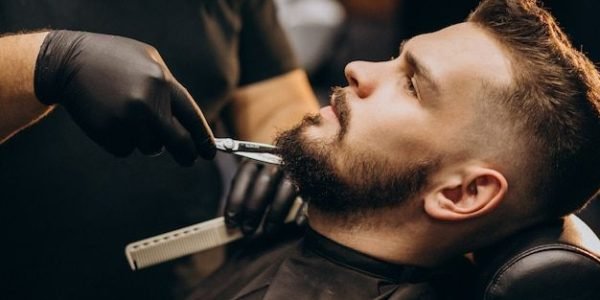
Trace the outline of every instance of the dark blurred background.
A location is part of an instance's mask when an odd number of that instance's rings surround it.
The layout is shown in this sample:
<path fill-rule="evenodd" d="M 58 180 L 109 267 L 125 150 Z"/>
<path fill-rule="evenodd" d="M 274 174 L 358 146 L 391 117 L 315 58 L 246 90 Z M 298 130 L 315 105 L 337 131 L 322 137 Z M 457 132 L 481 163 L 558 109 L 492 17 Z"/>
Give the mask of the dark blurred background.
<path fill-rule="evenodd" d="M 302 64 L 308 70 L 311 82 L 322 104 L 328 103 L 328 96 L 331 86 L 346 86 L 343 70 L 346 64 L 354 60 L 380 61 L 389 59 L 398 55 L 398 47 L 401 41 L 422 33 L 432 32 L 452 24 L 463 21 L 479 2 L 479 0 L 292 0 L 275 0 L 279 6 L 281 20 L 288 33 L 293 46 Z M 576 47 L 585 53 L 597 66 L 600 61 L 600 0 L 542 0 L 543 5 L 550 10 Z M 597 196 L 579 215 L 600 236 L 600 201 Z"/>

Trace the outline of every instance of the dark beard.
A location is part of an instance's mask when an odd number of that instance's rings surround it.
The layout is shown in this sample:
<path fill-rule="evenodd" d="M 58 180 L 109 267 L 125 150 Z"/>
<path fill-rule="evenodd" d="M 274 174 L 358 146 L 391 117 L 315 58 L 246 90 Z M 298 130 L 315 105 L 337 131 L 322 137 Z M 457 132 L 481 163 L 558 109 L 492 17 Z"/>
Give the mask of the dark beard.
<path fill-rule="evenodd" d="M 305 118 L 303 122 L 294 128 L 279 135 L 276 141 L 279 153 L 283 159 L 283 168 L 299 188 L 302 197 L 310 201 L 311 206 L 328 215 L 348 220 L 367 215 L 376 210 L 398 206 L 421 191 L 425 185 L 430 174 L 438 164 L 438 160 L 434 159 L 399 167 L 383 159 L 366 153 L 362 154 L 344 154 L 345 169 L 342 174 L 334 168 L 336 142 L 340 142 L 343 135 L 338 135 L 337 141 L 310 141 L 303 134 L 305 128 L 319 124 L 321 116 L 310 116 Z"/>

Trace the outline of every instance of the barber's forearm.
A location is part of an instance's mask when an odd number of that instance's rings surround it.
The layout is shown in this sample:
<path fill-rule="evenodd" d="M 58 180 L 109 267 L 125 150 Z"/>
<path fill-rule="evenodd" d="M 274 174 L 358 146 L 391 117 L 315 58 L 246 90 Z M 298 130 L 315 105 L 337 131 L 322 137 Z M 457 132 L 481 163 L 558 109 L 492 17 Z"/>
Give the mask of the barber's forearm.
<path fill-rule="evenodd" d="M 296 124 L 308 113 L 316 113 L 320 108 L 304 71 L 298 69 L 277 77 L 247 86 L 240 89 L 235 93 L 231 111 L 236 134 L 241 139 L 268 143 L 272 142 L 277 133 Z"/>
<path fill-rule="evenodd" d="M 52 106 L 47 106 L 39 102 L 35 96 L 33 82 L 36 59 L 41 45 L 47 33 L 42 31 L 42 33 L 20 34 L 2 37 L 0 39 L 0 143 L 5 141 L 20 130 L 34 123 L 52 109 Z"/>

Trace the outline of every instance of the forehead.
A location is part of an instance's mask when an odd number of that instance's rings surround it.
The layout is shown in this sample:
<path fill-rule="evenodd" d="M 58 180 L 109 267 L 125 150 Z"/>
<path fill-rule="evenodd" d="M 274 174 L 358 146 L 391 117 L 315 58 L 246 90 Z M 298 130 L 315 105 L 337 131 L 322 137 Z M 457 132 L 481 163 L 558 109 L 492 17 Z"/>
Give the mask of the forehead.
<path fill-rule="evenodd" d="M 447 91 L 458 84 L 463 88 L 470 83 L 477 84 L 483 82 L 507 85 L 511 83 L 513 79 L 511 71 L 511 65 L 508 53 L 499 42 L 489 33 L 473 22 L 466 22 L 447 27 L 437 32 L 416 36 L 405 45 L 405 50 L 409 51 L 423 63 L 429 69 L 434 80 L 439 81 L 442 89 Z"/>

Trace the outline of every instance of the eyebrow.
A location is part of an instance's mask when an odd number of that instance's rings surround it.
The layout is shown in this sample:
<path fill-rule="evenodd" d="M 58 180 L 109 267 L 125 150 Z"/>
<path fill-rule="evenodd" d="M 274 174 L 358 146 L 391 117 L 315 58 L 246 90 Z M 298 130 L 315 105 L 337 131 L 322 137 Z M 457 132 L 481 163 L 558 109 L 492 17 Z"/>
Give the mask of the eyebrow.
<path fill-rule="evenodd" d="M 414 69 L 414 72 L 424 79 L 429 85 L 434 92 L 439 92 L 439 86 L 434 79 L 430 70 L 430 68 L 419 59 L 411 52 L 405 49 L 405 45 L 411 40 L 403 40 L 400 45 L 399 50 L 399 56 L 402 56 L 404 53 L 404 58 L 406 62 L 410 67 Z"/>

